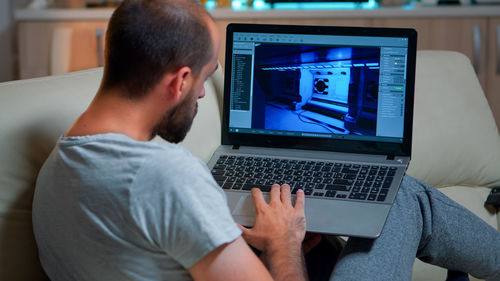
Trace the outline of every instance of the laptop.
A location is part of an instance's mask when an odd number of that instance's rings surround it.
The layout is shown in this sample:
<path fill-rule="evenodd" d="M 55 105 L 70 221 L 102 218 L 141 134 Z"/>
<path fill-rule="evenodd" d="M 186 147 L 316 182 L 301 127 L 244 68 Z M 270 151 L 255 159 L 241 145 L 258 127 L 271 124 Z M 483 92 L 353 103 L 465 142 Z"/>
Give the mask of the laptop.
<path fill-rule="evenodd" d="M 227 28 L 225 74 L 221 145 L 214 153 L 208 164 L 216 181 L 225 191 L 230 209 L 235 220 L 246 227 L 254 224 L 254 207 L 250 192 L 251 187 L 261 188 L 267 200 L 272 183 L 289 183 L 294 193 L 300 188 L 304 190 L 306 197 L 305 209 L 307 230 L 312 232 L 374 239 L 380 235 L 410 160 L 411 148 L 417 32 L 412 29 L 248 24 L 229 24 Z"/>

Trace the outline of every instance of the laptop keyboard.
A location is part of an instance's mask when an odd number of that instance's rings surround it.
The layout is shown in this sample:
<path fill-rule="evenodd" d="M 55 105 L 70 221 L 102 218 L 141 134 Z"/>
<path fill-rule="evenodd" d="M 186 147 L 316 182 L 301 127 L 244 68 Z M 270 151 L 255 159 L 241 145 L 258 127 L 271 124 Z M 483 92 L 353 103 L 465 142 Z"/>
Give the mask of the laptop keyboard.
<path fill-rule="evenodd" d="M 224 189 L 248 191 L 256 186 L 264 192 L 269 192 L 272 184 L 276 183 L 281 184 L 287 183 L 291 186 L 293 195 L 299 189 L 303 189 L 306 197 L 337 199 L 374 201 L 381 202 L 385 201 L 395 174 L 398 167 L 391 166 L 369 165 L 353 163 L 326 161 L 308 161 L 292 159 L 268 158 L 247 156 L 221 155 L 211 171 L 218 184 Z"/>

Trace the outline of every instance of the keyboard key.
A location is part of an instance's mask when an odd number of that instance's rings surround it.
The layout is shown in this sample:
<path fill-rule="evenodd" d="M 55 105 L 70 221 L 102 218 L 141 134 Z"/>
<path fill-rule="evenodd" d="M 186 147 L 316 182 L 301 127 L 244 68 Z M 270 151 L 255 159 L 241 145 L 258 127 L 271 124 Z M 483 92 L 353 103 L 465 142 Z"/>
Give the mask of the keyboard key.
<path fill-rule="evenodd" d="M 349 199 L 352 199 L 363 200 L 367 199 L 368 195 L 364 193 L 352 193 L 349 195 Z"/>
<path fill-rule="evenodd" d="M 215 175 L 213 176 L 216 181 L 218 182 L 222 181 L 223 182 L 229 177 L 219 175 Z"/>
<path fill-rule="evenodd" d="M 224 183 L 222 186 L 223 189 L 231 189 L 231 188 L 233 185 L 232 181 L 231 183 L 227 182 L 228 183 Z"/>
<path fill-rule="evenodd" d="M 357 174 L 359 171 L 359 169 L 353 168 L 344 168 L 343 170 L 342 168 L 342 173 L 351 174 Z"/>
<path fill-rule="evenodd" d="M 314 191 L 313 196 L 322 197 L 324 194 L 325 193 L 319 192 L 315 192 Z"/>
<path fill-rule="evenodd" d="M 307 183 L 305 187 L 307 189 L 311 189 L 315 188 L 315 185 L 317 184 L 311 183 Z"/>
<path fill-rule="evenodd" d="M 336 193 L 335 191 L 327 191 L 324 196 L 325 197 L 335 197 Z"/>
<path fill-rule="evenodd" d="M 269 192 L 270 190 L 270 186 L 251 184 L 245 184 L 242 186 L 242 190 L 251 190 L 253 188 L 257 188 L 261 189 L 261 191 L 265 192 Z"/>
<path fill-rule="evenodd" d="M 354 182 L 354 180 L 348 179 L 335 179 L 334 181 L 333 179 L 333 184 L 348 185 L 352 185 Z"/>
<path fill-rule="evenodd" d="M 345 174 L 343 178 L 346 179 L 356 179 L 357 175 L 356 177 L 356 174 Z"/>
<path fill-rule="evenodd" d="M 246 183 L 251 184 L 252 184 L 256 183 L 257 179 L 253 178 L 248 178 L 246 182 Z"/>
<path fill-rule="evenodd" d="M 233 183 L 232 189 L 235 190 L 240 190 L 243 186 L 243 184 L 235 183 L 234 185 Z"/>
<path fill-rule="evenodd" d="M 350 187 L 349 186 L 339 185 L 330 184 L 326 185 L 325 189 L 327 190 L 344 191 L 349 191 L 350 189 Z"/>
<path fill-rule="evenodd" d="M 212 169 L 211 171 L 212 175 L 224 175 L 225 171 L 223 170 L 216 169 Z"/>

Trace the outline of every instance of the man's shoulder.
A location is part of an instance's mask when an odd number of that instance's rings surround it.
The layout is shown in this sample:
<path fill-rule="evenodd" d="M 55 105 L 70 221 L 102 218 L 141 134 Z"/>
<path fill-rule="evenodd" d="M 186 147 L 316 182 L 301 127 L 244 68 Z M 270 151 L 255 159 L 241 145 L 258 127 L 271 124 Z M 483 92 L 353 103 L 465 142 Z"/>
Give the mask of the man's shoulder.
<path fill-rule="evenodd" d="M 172 157 L 189 158 L 194 158 L 188 151 L 179 145 L 166 142 L 161 143 L 149 141 L 138 141 L 124 135 L 111 133 L 106 134 L 94 135 L 89 136 L 65 137 L 60 139 L 56 148 L 57 151 L 71 153 L 80 153 L 98 157 L 101 156 L 114 158 L 113 155 L 124 160 L 139 156 L 144 156 L 150 158 L 168 158 Z"/>

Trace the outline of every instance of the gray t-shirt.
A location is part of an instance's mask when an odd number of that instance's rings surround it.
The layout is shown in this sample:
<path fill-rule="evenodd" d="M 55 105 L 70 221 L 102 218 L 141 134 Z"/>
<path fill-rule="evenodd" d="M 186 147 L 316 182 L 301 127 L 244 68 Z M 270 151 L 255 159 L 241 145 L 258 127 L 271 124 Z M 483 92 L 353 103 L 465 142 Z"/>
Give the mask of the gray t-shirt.
<path fill-rule="evenodd" d="M 61 138 L 42 168 L 38 176 L 33 205 L 33 227 L 42 265 L 52 280 L 142 280 L 192 280 L 187 270 L 203 257 L 216 248 L 237 238 L 241 233 L 230 214 L 224 193 L 214 180 L 205 164 L 178 145 L 140 142 L 119 134 L 105 134 L 92 136 Z"/>

